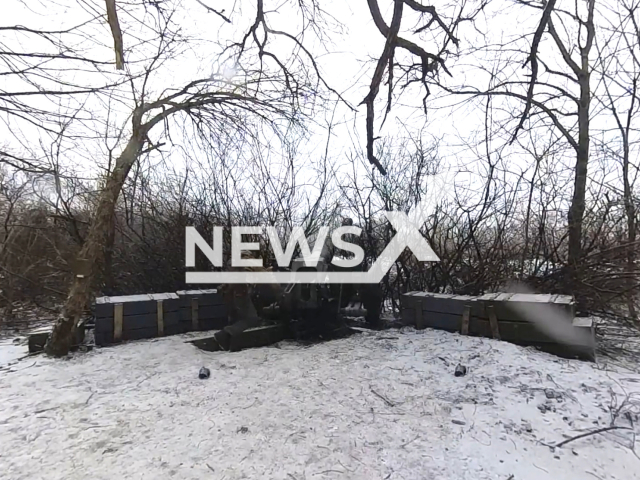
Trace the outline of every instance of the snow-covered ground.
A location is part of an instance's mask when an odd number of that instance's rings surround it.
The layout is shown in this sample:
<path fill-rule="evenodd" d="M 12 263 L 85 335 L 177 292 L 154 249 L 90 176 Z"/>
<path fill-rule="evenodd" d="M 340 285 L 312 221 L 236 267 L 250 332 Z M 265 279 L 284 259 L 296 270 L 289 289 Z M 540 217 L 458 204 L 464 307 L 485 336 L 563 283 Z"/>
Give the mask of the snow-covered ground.
<path fill-rule="evenodd" d="M 19 343 L 15 342 L 10 339 L 0 339 L 0 368 L 6 367 L 21 358 L 28 354 L 28 350 L 26 343 L 26 337 L 24 341 Z"/>
<path fill-rule="evenodd" d="M 34 479 L 150 479 L 255 479 L 310 480 L 334 479 L 399 480 L 440 479 L 499 480 L 640 479 L 640 459 L 633 453 L 634 430 L 617 430 L 576 440 L 554 450 L 546 446 L 597 428 L 610 426 L 613 414 L 619 427 L 636 426 L 640 387 L 640 375 L 577 361 L 569 361 L 506 343 L 439 332 L 406 330 L 366 333 L 337 341 L 306 347 L 289 344 L 235 353 L 206 353 L 185 342 L 186 337 L 172 337 L 96 350 L 61 361 L 38 357 L 28 358 L 0 371 L 0 476 L 3 480 Z M 466 377 L 454 377 L 454 370 L 458 361 L 469 368 Z M 198 380 L 200 366 L 211 368 L 211 379 Z"/>

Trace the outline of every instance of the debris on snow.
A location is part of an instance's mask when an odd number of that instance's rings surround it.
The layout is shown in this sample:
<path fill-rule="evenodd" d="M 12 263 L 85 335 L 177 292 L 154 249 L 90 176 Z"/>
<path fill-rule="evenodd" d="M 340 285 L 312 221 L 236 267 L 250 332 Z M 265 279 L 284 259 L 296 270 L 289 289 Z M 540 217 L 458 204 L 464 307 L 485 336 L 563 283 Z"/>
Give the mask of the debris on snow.
<path fill-rule="evenodd" d="M 454 373 L 455 377 L 461 377 L 466 375 L 467 371 L 466 367 L 460 364 L 459 363 L 456 367 L 455 371 Z"/>
<path fill-rule="evenodd" d="M 40 356 L 24 360 L 0 373 L 0 440 L 13 448 L 0 450 L 0 470 L 3 480 L 51 479 L 82 480 L 140 479 L 269 478 L 284 480 L 442 478 L 468 480 L 510 479 L 525 480 L 604 478 L 623 480 L 640 479 L 640 461 L 636 455 L 640 374 L 603 369 L 597 364 L 563 359 L 509 343 L 430 330 L 403 329 L 396 331 L 393 343 L 378 340 L 379 332 L 364 333 L 340 340 L 303 347 L 285 341 L 280 348 L 262 348 L 235 353 L 203 351 L 186 342 L 195 335 L 135 342 L 79 354 L 62 361 Z M 458 358 L 469 368 L 466 375 L 456 379 L 441 358 Z M 216 372 L 215 382 L 202 382 L 193 376 L 193 364 L 206 365 Z M 547 390 L 554 390 L 554 398 L 547 398 Z M 543 401 L 545 416 L 537 409 Z"/>
<path fill-rule="evenodd" d="M 210 371 L 208 368 L 204 367 L 202 367 L 199 372 L 199 379 L 208 379 L 210 376 Z"/>

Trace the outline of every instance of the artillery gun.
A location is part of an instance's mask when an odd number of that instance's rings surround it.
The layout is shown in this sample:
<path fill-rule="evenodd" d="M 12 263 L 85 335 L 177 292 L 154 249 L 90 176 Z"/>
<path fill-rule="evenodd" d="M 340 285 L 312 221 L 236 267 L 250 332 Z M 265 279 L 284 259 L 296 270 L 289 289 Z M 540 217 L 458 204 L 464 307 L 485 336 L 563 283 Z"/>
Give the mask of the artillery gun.
<path fill-rule="evenodd" d="M 242 335 L 246 330 L 266 324 L 283 326 L 284 337 L 299 340 L 323 340 L 343 337 L 351 333 L 347 323 L 348 318 L 365 317 L 367 325 L 372 328 L 378 328 L 380 324 L 380 311 L 382 300 L 382 292 L 379 284 L 331 284 L 319 282 L 308 284 L 293 283 L 288 285 L 270 285 L 242 286 L 235 289 L 229 297 L 230 319 L 233 323 L 213 336 L 221 348 L 228 351 L 232 342 L 232 337 Z M 302 258 L 292 261 L 290 272 L 315 272 L 319 273 L 333 271 L 358 271 L 358 267 L 347 269 L 336 267 L 330 261 L 333 255 L 325 251 L 315 266 L 307 266 Z"/>

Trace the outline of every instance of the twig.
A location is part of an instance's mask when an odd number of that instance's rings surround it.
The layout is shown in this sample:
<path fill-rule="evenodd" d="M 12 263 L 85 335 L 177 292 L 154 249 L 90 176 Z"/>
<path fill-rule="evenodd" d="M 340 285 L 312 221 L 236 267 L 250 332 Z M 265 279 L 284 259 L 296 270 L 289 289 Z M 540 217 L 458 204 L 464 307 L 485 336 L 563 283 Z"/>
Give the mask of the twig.
<path fill-rule="evenodd" d="M 606 427 L 592 431 L 584 433 L 574 437 L 572 437 L 550 447 L 559 448 L 575 440 L 602 433 L 609 431 L 616 430 L 633 430 L 629 427 L 613 426 L 609 426 L 611 427 Z"/>
<path fill-rule="evenodd" d="M 400 446 L 404 449 L 407 446 L 412 443 L 419 438 L 419 435 L 415 435 L 417 436 L 411 440 L 407 442 Z"/>
<path fill-rule="evenodd" d="M 200 5 L 204 7 L 207 11 L 213 13 L 217 15 L 221 18 L 228 23 L 232 23 L 230 19 L 226 16 L 223 14 L 224 10 L 220 11 L 217 10 L 207 5 L 200 0 L 196 0 Z"/>
<path fill-rule="evenodd" d="M 604 480 L 600 476 L 595 474 L 595 473 L 588 471 L 584 472 L 591 475 L 592 475 L 597 478 L 601 480 Z"/>
<path fill-rule="evenodd" d="M 394 407 L 397 405 L 388 399 L 374 390 L 371 386 L 370 388 L 372 393 L 373 393 L 378 397 L 384 401 L 389 407 Z"/>
<path fill-rule="evenodd" d="M 22 368 L 18 370 L 8 370 L 11 372 L 16 372 L 24 370 L 32 367 L 36 365 L 37 361 L 32 364 L 26 367 Z"/>
<path fill-rule="evenodd" d="M 35 352 L 31 352 L 28 354 L 18 358 L 18 359 L 15 360 L 15 363 L 19 362 L 27 358 L 28 358 L 42 354 L 45 351 L 39 351 Z"/>
<path fill-rule="evenodd" d="M 137 387 L 138 387 L 147 380 L 156 375 L 155 373 L 147 376 L 138 382 Z"/>
<path fill-rule="evenodd" d="M 545 469 L 541 467 L 539 467 L 534 463 L 532 463 L 533 466 L 538 469 L 545 472 L 545 473 L 549 473 L 548 470 Z"/>

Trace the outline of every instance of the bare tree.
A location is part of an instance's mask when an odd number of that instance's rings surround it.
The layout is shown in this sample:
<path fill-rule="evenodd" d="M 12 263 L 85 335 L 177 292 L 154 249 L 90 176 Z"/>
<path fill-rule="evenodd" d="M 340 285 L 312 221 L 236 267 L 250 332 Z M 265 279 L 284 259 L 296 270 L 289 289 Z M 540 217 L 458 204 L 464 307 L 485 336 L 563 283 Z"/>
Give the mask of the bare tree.
<path fill-rule="evenodd" d="M 592 79 L 593 64 L 591 60 L 596 32 L 595 13 L 596 0 L 588 0 L 584 5 L 575 5 L 573 10 L 555 2 L 541 2 L 517 1 L 522 5 L 542 11 L 541 20 L 529 47 L 517 52 L 526 58 L 524 65 L 530 65 L 530 79 L 514 79 L 510 67 L 495 68 L 491 66 L 484 69 L 491 75 L 491 87 L 486 90 L 463 88 L 459 89 L 444 87 L 449 93 L 478 96 L 491 96 L 495 98 L 515 99 L 525 104 L 522 113 L 511 117 L 518 120 L 518 124 L 512 131 L 510 142 L 514 142 L 520 130 L 551 126 L 555 135 L 569 145 L 574 153 L 575 165 L 573 172 L 573 192 L 568 211 L 568 265 L 574 274 L 583 252 L 583 232 L 591 135 Z M 551 54 L 540 52 L 543 44 Z M 511 65 L 516 59 L 510 57 L 507 61 Z M 526 33 L 524 39 L 531 34 Z"/>
<path fill-rule="evenodd" d="M 281 121 L 286 125 L 296 123 L 295 114 L 302 111 L 297 100 L 300 94 L 311 91 L 305 77 L 294 76 L 289 67 L 278 61 L 278 57 L 268 52 L 265 41 L 260 41 L 255 33 L 259 25 L 265 26 L 265 32 L 290 38 L 296 48 L 300 47 L 298 40 L 285 33 L 269 30 L 259 1 L 256 21 L 243 41 L 237 45 L 236 66 L 236 81 L 230 82 L 222 75 L 214 75 L 189 82 L 180 88 L 165 90 L 152 101 L 151 74 L 172 54 L 175 42 L 179 41 L 172 20 L 172 11 L 158 8 L 156 14 L 156 54 L 149 59 L 145 71 L 130 79 L 135 107 L 130 116 L 130 127 L 122 130 L 127 132 L 128 139 L 109 172 L 101 189 L 91 224 L 78 257 L 84 266 L 83 273 L 75 278 L 65 305 L 63 315 L 58 319 L 46 348 L 47 353 L 57 356 L 65 355 L 71 346 L 74 330 L 90 301 L 96 274 L 103 269 L 113 234 L 115 209 L 120 194 L 129 174 L 142 155 L 159 150 L 164 144 L 160 139 L 152 141 L 153 135 L 170 139 L 170 127 L 178 116 L 182 117 L 178 123 L 191 120 L 195 134 L 204 139 L 227 132 L 242 132 L 246 135 L 255 135 L 263 125 L 278 133 Z M 252 56 L 246 41 L 253 34 L 258 56 Z M 264 64 L 266 57 L 276 63 L 274 70 Z M 258 69 L 251 68 L 253 60 L 258 62 Z M 162 127 L 158 134 L 153 130 L 156 126 Z M 246 67 L 240 62 L 244 58 Z"/>
<path fill-rule="evenodd" d="M 638 172 L 638 165 L 635 159 L 638 152 L 638 115 L 640 111 L 640 100 L 638 96 L 640 77 L 640 32 L 637 17 L 640 10 L 639 2 L 623 0 L 615 3 L 616 9 L 611 9 L 606 17 L 610 23 L 605 26 L 606 36 L 597 44 L 598 56 L 597 67 L 602 78 L 602 93 L 595 99 L 615 121 L 615 128 L 612 139 L 609 133 L 600 147 L 606 155 L 612 157 L 621 163 L 622 171 L 622 195 L 626 220 L 626 270 L 632 285 L 637 284 L 636 270 L 637 214 L 637 199 L 634 193 L 634 187 Z M 627 296 L 627 306 L 631 317 L 637 320 L 635 289 L 631 288 Z"/>

